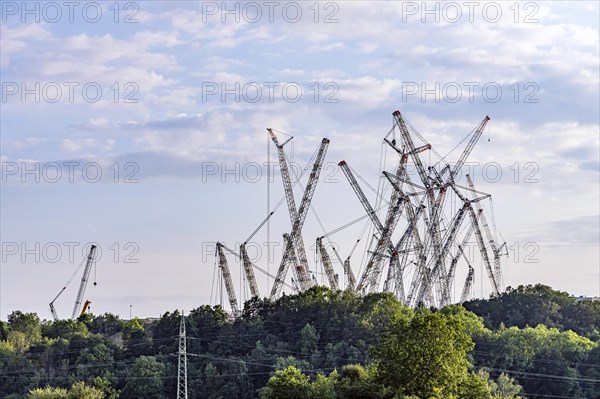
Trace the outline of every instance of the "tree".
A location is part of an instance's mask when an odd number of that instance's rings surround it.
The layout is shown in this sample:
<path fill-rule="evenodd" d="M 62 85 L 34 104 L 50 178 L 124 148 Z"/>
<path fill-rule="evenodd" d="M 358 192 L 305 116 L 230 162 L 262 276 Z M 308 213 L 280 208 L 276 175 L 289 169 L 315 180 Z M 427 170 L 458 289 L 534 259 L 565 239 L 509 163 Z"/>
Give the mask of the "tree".
<path fill-rule="evenodd" d="M 290 366 L 283 370 L 277 370 L 273 376 L 269 380 L 266 387 L 261 390 L 260 395 L 261 399 L 311 399 L 311 387 L 309 383 L 309 377 L 305 375 L 299 370 L 292 366 Z"/>
<path fill-rule="evenodd" d="M 100 390 L 92 386 L 86 386 L 84 382 L 80 381 L 81 382 L 74 383 L 69 390 L 68 394 L 67 399 L 104 399 L 105 397 L 104 393 Z"/>
<path fill-rule="evenodd" d="M 393 397 L 394 390 L 385 387 L 375 381 L 377 375 L 375 369 L 371 368 L 366 369 L 360 365 L 345 365 L 342 369 L 339 379 L 335 384 L 335 389 L 339 399 L 387 399 Z"/>
<path fill-rule="evenodd" d="M 42 336 L 41 331 L 41 327 L 39 317 L 34 313 L 24 313 L 20 311 L 13 311 L 8 317 L 8 323 L 9 327 L 8 340 L 14 344 L 15 348 L 18 353 L 24 353 L 31 345 L 40 341 Z"/>
<path fill-rule="evenodd" d="M 0 320 L 0 341 L 5 341 L 8 339 L 9 327 L 8 323 L 4 322 L 5 321 Z"/>
<path fill-rule="evenodd" d="M 338 374 L 335 369 L 328 377 L 320 374 L 317 375 L 315 381 L 311 384 L 313 399 L 336 399 L 336 389 L 335 385 L 338 378 Z"/>
<path fill-rule="evenodd" d="M 161 363 L 153 356 L 140 356 L 135 362 L 126 379 L 126 383 L 121 394 L 121 398 L 126 399 L 130 398 L 161 399 L 165 398 L 163 391 L 163 379 L 165 372 L 165 365 Z"/>
<path fill-rule="evenodd" d="M 70 339 L 73 335 L 78 334 L 84 336 L 88 335 L 88 329 L 86 325 L 75 320 L 68 319 L 66 320 L 59 320 L 42 325 L 41 329 L 43 337 L 54 338 L 65 338 Z"/>
<path fill-rule="evenodd" d="M 30 391 L 27 396 L 27 399 L 68 399 L 68 392 L 66 389 L 62 388 L 44 387 L 46 388 L 37 388 Z"/>
<path fill-rule="evenodd" d="M 80 381 L 73 384 L 69 390 L 62 388 L 47 387 L 43 388 L 37 388 L 30 391 L 27 396 L 27 399 L 105 399 L 104 393 L 100 390 L 94 387 L 86 386 L 84 382 Z"/>
<path fill-rule="evenodd" d="M 123 328 L 123 340 L 124 340 L 128 355 L 134 357 L 150 354 L 150 342 L 148 339 L 148 335 L 144 328 L 138 319 L 136 318 L 127 322 L 126 322 Z"/>
<path fill-rule="evenodd" d="M 463 399 L 492 399 L 490 388 L 487 379 L 482 379 L 479 375 L 470 373 L 464 380 L 459 383 L 458 392 L 458 398 Z"/>
<path fill-rule="evenodd" d="M 401 319 L 391 325 L 380 343 L 373 349 L 377 370 L 377 381 L 406 395 L 414 395 L 426 398 L 446 398 L 458 394 L 460 384 L 468 379 L 468 364 L 466 353 L 474 347 L 472 340 L 466 333 L 464 323 L 460 318 L 439 313 L 433 313 L 427 309 L 421 308 L 416 310 L 412 320 Z"/>

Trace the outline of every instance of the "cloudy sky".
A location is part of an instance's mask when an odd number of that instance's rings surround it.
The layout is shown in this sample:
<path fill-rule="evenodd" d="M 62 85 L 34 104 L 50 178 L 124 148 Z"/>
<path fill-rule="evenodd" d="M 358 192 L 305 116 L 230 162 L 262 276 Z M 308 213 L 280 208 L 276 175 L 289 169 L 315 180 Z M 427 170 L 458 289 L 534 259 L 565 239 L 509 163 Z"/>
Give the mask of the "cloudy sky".
<path fill-rule="evenodd" d="M 331 140 L 319 186 L 303 231 L 311 266 L 320 282 L 323 277 L 313 255 L 315 238 L 365 214 L 337 164 L 343 158 L 374 188 L 380 183 L 380 169 L 392 170 L 396 155 L 381 144 L 392 125 L 392 111 L 399 109 L 436 151 L 456 161 L 465 143 L 454 149 L 487 114 L 492 118 L 467 164 L 478 188 L 494 196 L 485 205 L 509 251 L 504 260 L 505 285 L 543 283 L 576 295 L 600 295 L 599 222 L 599 10 L 597 2 L 314 2 L 80 2 L 76 4 L 4 1 L 1 12 L 1 156 L 2 164 L 1 223 L 0 318 L 18 308 L 50 319 L 48 304 L 74 273 L 90 243 L 98 243 L 101 252 L 86 293 L 95 314 L 110 312 L 122 315 L 157 316 L 166 310 L 187 309 L 222 300 L 215 279 L 214 241 L 224 242 L 233 249 L 248 238 L 270 210 L 277 209 L 270 221 L 252 239 L 250 254 L 257 265 L 274 275 L 280 261 L 282 234 L 291 228 L 281 186 L 276 161 L 276 153 L 265 128 L 277 129 L 281 138 L 295 137 L 285 148 L 297 171 L 303 169 L 324 136 Z M 368 222 L 364 220 L 329 238 L 345 258 Z M 69 317 L 82 270 L 55 304 L 60 316 Z M 491 290 L 477 261 L 474 296 L 487 296 Z M 246 296 L 238 262 L 229 258 L 238 297 Z M 352 259 L 356 272 L 365 264 L 362 243 Z M 260 291 L 267 294 L 272 279 L 258 272 Z M 422 153 L 425 163 L 435 163 L 434 154 Z M 372 203 L 376 195 L 362 183 Z"/>

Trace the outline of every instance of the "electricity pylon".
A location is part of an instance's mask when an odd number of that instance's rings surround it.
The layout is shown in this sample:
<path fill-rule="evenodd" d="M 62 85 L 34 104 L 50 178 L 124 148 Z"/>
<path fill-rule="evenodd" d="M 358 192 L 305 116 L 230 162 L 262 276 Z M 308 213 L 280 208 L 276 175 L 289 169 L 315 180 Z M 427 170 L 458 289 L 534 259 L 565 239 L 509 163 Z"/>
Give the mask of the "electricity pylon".
<path fill-rule="evenodd" d="M 185 318 L 182 310 L 179 338 L 178 365 L 178 374 L 177 395 L 177 399 L 188 399 L 187 382 L 187 364 L 186 341 Z"/>

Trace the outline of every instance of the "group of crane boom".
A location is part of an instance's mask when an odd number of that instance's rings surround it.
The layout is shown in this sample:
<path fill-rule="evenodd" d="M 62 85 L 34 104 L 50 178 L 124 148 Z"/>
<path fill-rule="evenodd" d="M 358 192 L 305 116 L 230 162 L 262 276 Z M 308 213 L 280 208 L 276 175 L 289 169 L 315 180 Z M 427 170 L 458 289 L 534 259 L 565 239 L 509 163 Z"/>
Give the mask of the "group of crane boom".
<path fill-rule="evenodd" d="M 472 178 L 466 174 L 468 187 L 459 186 L 456 182 L 467 159 L 481 136 L 490 118 L 486 116 L 475 129 L 468 143 L 456 162 L 452 166 L 444 160 L 426 168 L 420 154 L 433 149 L 429 143 L 416 147 L 412 131 L 422 138 L 398 111 L 394 111 L 394 132 L 399 132 L 399 143 L 386 137 L 384 141 L 400 157 L 393 173 L 384 171 L 382 176 L 391 188 L 387 211 L 381 219 L 359 184 L 352 169 L 345 160 L 338 164 L 371 222 L 375 233 L 375 248 L 369 251 L 368 262 L 358 279 L 350 267 L 350 258 L 360 238 L 349 256 L 343 262 L 335 248 L 332 249 L 343 268 L 346 289 L 361 295 L 381 291 L 394 293 L 404 304 L 411 306 L 424 305 L 442 307 L 452 302 L 451 288 L 454 282 L 458 262 L 461 255 L 466 261 L 468 270 L 460 298 L 461 303 L 469 297 L 474 281 L 474 269 L 463 251 L 474 233 L 484 267 L 489 277 L 492 293 L 499 294 L 502 285 L 501 268 L 502 250 L 506 244 L 499 245 L 487 221 L 481 201 L 490 197 L 476 190 Z M 286 280 L 288 269 L 293 269 L 292 288 L 298 292 L 305 291 L 317 283 L 308 265 L 302 230 L 316 187 L 330 140 L 324 137 L 319 146 L 298 208 L 293 190 L 299 179 L 293 184 L 284 147 L 292 138 L 280 143 L 273 129 L 266 129 L 277 150 L 279 165 L 291 226 L 290 232 L 283 235 L 284 245 L 283 255 L 269 294 L 271 300 L 279 297 Z M 217 256 L 222 277 L 233 313 L 240 311 L 224 249 L 234 253 L 221 243 L 217 243 Z M 324 236 L 316 239 L 316 247 L 330 288 L 337 291 L 342 288 L 330 256 L 323 242 Z M 246 250 L 247 239 L 238 250 L 251 295 L 260 297 L 254 269 Z M 407 166 L 410 159 L 416 170 L 419 181 L 412 181 Z M 447 204 L 454 193 L 460 204 L 454 212 Z M 251 236 L 255 235 L 271 216 L 272 211 Z M 387 272 L 381 288 L 381 279 L 387 263 Z M 407 222 L 398 230 L 402 217 Z M 487 239 L 487 245 L 483 238 L 482 227 Z M 468 229 L 461 228 L 469 220 Z M 487 249 L 491 249 L 493 264 Z M 395 232 L 398 238 L 396 242 L 392 237 Z M 443 165 L 440 171 L 436 168 L 437 164 Z"/>

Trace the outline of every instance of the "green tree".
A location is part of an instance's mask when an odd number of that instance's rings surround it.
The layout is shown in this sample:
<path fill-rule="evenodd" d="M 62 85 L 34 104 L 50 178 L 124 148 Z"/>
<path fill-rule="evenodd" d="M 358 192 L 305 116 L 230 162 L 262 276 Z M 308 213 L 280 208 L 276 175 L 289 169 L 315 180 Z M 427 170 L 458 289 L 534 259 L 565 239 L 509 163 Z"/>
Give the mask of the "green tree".
<path fill-rule="evenodd" d="M 338 379 L 338 374 L 335 369 L 328 377 L 320 374 L 317 375 L 315 381 L 311 384 L 313 399 L 336 399 L 336 389 L 335 385 Z"/>
<path fill-rule="evenodd" d="M 260 395 L 261 399 L 311 399 L 311 386 L 309 383 L 309 377 L 305 375 L 299 370 L 292 366 L 290 366 L 282 370 L 277 370 L 273 376 L 269 380 L 266 387 L 261 390 Z"/>
<path fill-rule="evenodd" d="M 104 399 L 105 397 L 104 393 L 100 390 L 92 386 L 86 386 L 84 382 L 80 381 L 73 384 L 69 390 L 67 398 L 70 399 Z"/>
<path fill-rule="evenodd" d="M 78 334 L 82 336 L 88 335 L 88 329 L 86 325 L 75 320 L 68 319 L 66 320 L 59 320 L 48 323 L 43 324 L 41 328 L 42 334 L 44 337 L 53 338 L 63 338 L 70 339 L 73 335 Z"/>
<path fill-rule="evenodd" d="M 8 323 L 4 322 L 5 321 L 0 320 L 0 341 L 5 341 L 8 339 L 9 327 Z"/>
<path fill-rule="evenodd" d="M 27 399 L 105 399 L 104 393 L 100 390 L 91 386 L 86 386 L 84 382 L 80 381 L 73 384 L 69 389 L 50 387 L 31 389 L 27 395 Z"/>
<path fill-rule="evenodd" d="M 134 357 L 138 357 L 141 355 L 146 355 L 150 354 L 150 350 L 151 344 L 148 338 L 148 334 L 138 319 L 136 318 L 127 322 L 126 322 L 123 328 L 123 338 L 128 356 Z"/>
<path fill-rule="evenodd" d="M 69 399 L 67 389 L 50 387 L 49 386 L 44 388 L 36 388 L 30 391 L 27 396 L 27 399 Z"/>
<path fill-rule="evenodd" d="M 161 363 L 153 356 L 140 356 L 135 362 L 126 379 L 126 383 L 121 394 L 121 398 L 126 399 L 144 398 L 147 399 L 161 399 L 165 398 L 163 391 L 163 379 L 165 372 L 165 365 Z"/>
<path fill-rule="evenodd" d="M 473 340 L 466 334 L 464 322 L 460 318 L 439 313 L 433 313 L 427 309 L 421 308 L 416 310 L 413 318 L 409 320 L 401 319 L 391 325 L 380 343 L 373 351 L 376 361 L 378 381 L 397 390 L 403 394 L 429 398 L 446 398 L 454 396 L 459 392 L 459 385 L 468 379 L 468 370 L 469 364 L 466 357 L 468 351 L 474 347 Z"/>
<path fill-rule="evenodd" d="M 470 373 L 467 377 L 460 382 L 458 388 L 458 392 L 457 397 L 461 399 L 492 399 L 490 388 L 487 379 L 482 379 L 479 375 Z"/>
<path fill-rule="evenodd" d="M 41 327 L 39 317 L 34 313 L 24 313 L 20 311 L 13 311 L 8 317 L 8 323 L 9 327 L 8 340 L 14 344 L 15 348 L 18 353 L 24 353 L 31 345 L 40 341 L 42 336 L 41 331 Z"/>
<path fill-rule="evenodd" d="M 340 399 L 388 399 L 393 397 L 394 390 L 386 387 L 376 381 L 377 374 L 375 369 L 371 367 L 367 369 L 360 365 L 345 365 L 342 369 L 339 379 L 335 384 L 336 393 Z"/>

